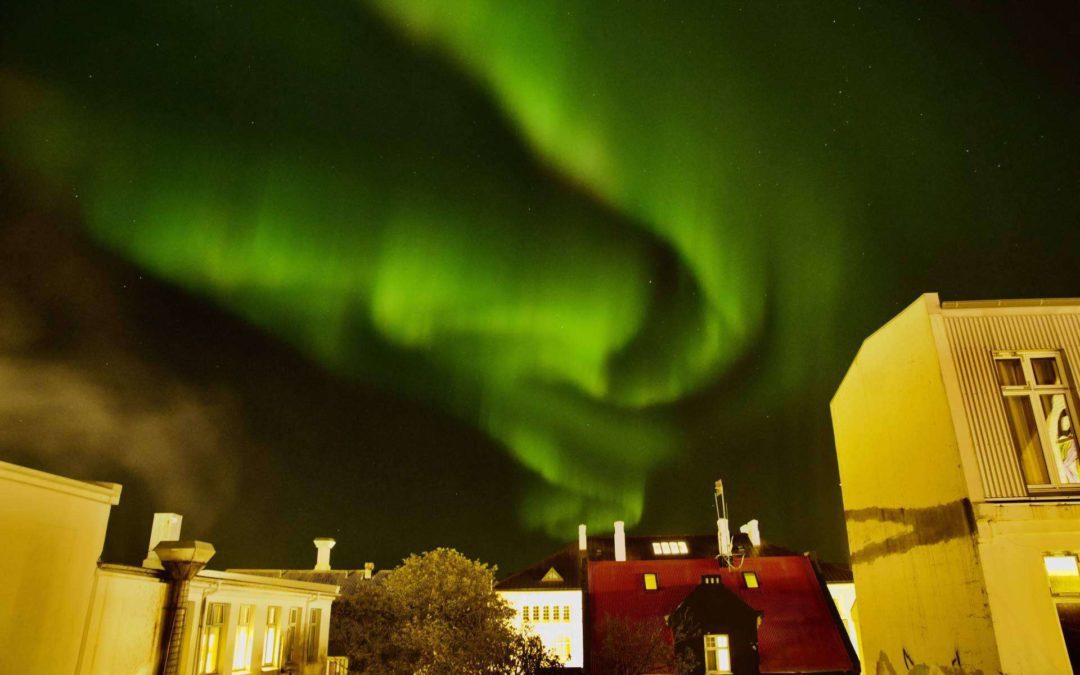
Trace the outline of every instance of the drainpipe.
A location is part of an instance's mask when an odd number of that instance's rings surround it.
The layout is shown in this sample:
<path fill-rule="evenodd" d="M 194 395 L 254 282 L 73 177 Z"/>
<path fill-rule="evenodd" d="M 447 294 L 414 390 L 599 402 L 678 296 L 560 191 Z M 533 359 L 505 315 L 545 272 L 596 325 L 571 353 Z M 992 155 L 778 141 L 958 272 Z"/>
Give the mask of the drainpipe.
<path fill-rule="evenodd" d="M 190 582 L 215 554 L 215 549 L 211 544 L 199 541 L 189 540 L 187 541 L 161 541 L 154 549 L 170 579 L 169 603 L 166 608 L 164 625 L 168 628 L 163 646 L 161 664 L 159 671 L 160 675 L 178 675 L 182 644 L 185 627 L 187 609 L 184 604 L 187 597 Z"/>

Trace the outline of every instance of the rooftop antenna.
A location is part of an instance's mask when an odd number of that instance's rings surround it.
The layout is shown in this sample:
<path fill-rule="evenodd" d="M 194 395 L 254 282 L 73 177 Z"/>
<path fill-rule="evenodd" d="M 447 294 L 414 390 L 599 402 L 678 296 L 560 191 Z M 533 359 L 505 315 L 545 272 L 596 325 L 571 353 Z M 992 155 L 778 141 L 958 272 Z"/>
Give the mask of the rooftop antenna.
<path fill-rule="evenodd" d="M 716 508 L 718 519 L 727 519 L 727 511 L 722 480 L 719 479 L 715 481 L 714 488 L 714 501 Z"/>
<path fill-rule="evenodd" d="M 728 516 L 722 480 L 716 480 L 714 486 L 714 504 L 716 508 L 717 520 L 717 536 L 719 556 L 724 560 L 725 564 L 731 566 L 731 561 L 732 541 L 730 535 Z"/>

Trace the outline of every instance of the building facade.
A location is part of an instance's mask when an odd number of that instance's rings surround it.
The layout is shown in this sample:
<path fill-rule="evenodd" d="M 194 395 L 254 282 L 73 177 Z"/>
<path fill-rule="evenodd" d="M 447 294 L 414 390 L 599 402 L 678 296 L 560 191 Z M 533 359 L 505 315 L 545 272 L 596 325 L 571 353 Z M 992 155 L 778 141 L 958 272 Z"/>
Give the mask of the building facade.
<path fill-rule="evenodd" d="M 810 557 L 766 545 L 754 545 L 746 535 L 735 535 L 744 544 L 728 557 L 720 554 L 717 535 L 663 536 L 626 536 L 618 522 L 615 537 L 586 537 L 582 531 L 577 546 L 570 546 L 498 583 L 496 591 L 516 609 L 516 623 L 520 630 L 537 634 L 548 649 L 563 657 L 565 666 L 603 674 L 629 666 L 612 660 L 656 657 L 656 661 L 632 666 L 650 673 L 859 673 L 859 662 L 825 582 Z"/>
<path fill-rule="evenodd" d="M 1080 670 L 1080 644 L 1077 639 L 1080 592 L 1080 479 L 1077 475 L 1076 384 L 1080 377 L 1080 301 L 940 302 L 936 294 L 926 294 L 864 341 L 831 404 L 864 656 L 869 668 L 902 673 L 920 666 L 949 672 L 1064 673 Z"/>
<path fill-rule="evenodd" d="M 110 509 L 119 502 L 120 485 L 83 482 L 0 461 L 0 534 L 8 549 L 0 561 L 0 673 L 38 673 L 88 675 L 151 675 L 161 672 L 176 614 L 170 600 L 175 582 L 165 572 L 157 556 L 149 553 L 143 567 L 100 563 Z M 225 675 L 245 673 L 291 673 L 301 675 L 324 675 L 328 669 L 327 649 L 331 605 L 339 592 L 335 584 L 200 569 L 182 589 L 183 619 L 176 646 L 176 672 L 185 675 Z M 157 514 L 149 548 L 179 537 L 179 515 Z"/>

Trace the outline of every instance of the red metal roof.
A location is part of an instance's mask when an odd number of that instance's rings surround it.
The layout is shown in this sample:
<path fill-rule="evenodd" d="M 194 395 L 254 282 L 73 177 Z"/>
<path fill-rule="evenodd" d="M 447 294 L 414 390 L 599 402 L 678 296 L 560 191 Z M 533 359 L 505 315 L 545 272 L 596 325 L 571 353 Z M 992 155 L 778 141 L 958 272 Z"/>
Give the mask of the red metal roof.
<path fill-rule="evenodd" d="M 667 617 L 698 586 L 703 575 L 720 575 L 725 586 L 737 594 L 747 605 L 764 614 L 758 633 L 761 673 L 801 672 L 851 672 L 855 670 L 839 625 L 830 610 L 830 599 L 820 584 L 809 559 L 803 556 L 746 557 L 739 569 L 724 568 L 714 559 L 690 559 L 589 562 L 588 580 L 593 645 L 601 644 L 603 639 L 599 632 L 605 614 L 628 618 Z M 643 576 L 646 572 L 658 574 L 659 588 L 655 591 L 644 591 Z M 742 572 L 756 572 L 760 588 L 746 589 Z"/>

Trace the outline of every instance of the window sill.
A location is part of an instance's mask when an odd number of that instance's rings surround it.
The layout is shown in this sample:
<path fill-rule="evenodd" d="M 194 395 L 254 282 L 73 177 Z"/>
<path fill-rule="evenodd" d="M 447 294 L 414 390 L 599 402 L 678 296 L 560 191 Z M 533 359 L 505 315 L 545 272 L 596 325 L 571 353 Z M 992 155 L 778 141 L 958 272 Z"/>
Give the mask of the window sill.
<path fill-rule="evenodd" d="M 1056 497 L 1075 498 L 1080 498 L 1080 484 L 1075 485 L 1027 485 L 1029 496 L 1039 498 L 1052 498 Z"/>

